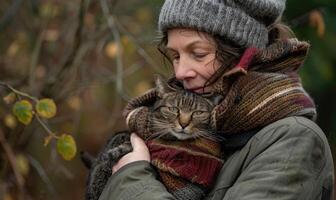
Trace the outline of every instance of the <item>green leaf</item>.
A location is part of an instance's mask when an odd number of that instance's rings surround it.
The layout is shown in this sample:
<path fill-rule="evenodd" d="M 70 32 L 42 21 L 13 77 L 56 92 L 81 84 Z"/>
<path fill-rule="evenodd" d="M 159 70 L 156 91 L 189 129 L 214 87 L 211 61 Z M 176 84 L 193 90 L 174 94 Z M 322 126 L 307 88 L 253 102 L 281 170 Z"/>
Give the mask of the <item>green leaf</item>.
<path fill-rule="evenodd" d="M 40 116 L 48 119 L 54 117 L 56 114 L 56 109 L 57 109 L 56 105 L 52 99 L 41 99 L 43 100 L 39 100 L 35 107 L 38 114 Z"/>
<path fill-rule="evenodd" d="M 26 100 L 22 100 L 15 103 L 12 110 L 14 115 L 15 115 L 20 122 L 26 125 L 30 124 L 32 120 L 33 116 L 32 105 L 29 101 Z"/>
<path fill-rule="evenodd" d="M 76 144 L 72 136 L 71 135 L 63 134 L 59 139 L 58 137 L 57 144 L 57 150 L 60 155 L 66 160 L 71 160 L 75 157 L 77 149 L 76 146 Z"/>

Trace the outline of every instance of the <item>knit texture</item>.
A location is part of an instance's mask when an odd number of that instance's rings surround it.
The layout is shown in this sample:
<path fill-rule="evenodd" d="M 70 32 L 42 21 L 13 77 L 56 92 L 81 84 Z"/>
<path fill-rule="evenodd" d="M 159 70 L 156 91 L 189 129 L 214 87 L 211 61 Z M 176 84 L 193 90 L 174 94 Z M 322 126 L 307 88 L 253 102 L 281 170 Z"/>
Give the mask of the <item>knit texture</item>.
<path fill-rule="evenodd" d="M 243 132 L 262 127 L 275 121 L 289 116 L 302 115 L 310 119 L 315 120 L 316 116 L 316 109 L 313 101 L 302 86 L 300 78 L 298 74 L 298 69 L 303 63 L 309 48 L 309 44 L 305 42 L 300 42 L 296 39 L 290 39 L 273 44 L 263 51 L 258 52 L 252 62 L 247 74 L 237 78 L 232 84 L 228 83 L 229 77 L 224 77 L 218 81 L 214 86 L 214 92 L 225 94 L 225 99 L 213 110 L 213 121 L 216 128 L 223 134 L 231 134 Z M 224 86 L 230 84 L 230 88 Z"/>
<path fill-rule="evenodd" d="M 193 140 L 183 141 L 169 141 L 158 138 L 151 138 L 151 133 L 150 122 L 152 121 L 150 108 L 143 106 L 133 109 L 138 103 L 142 104 L 144 99 L 151 98 L 156 99 L 156 95 L 157 93 L 152 90 L 142 96 L 131 100 L 125 110 L 125 114 L 128 114 L 127 119 L 128 126 L 131 132 L 136 132 L 141 138 L 145 140 L 151 156 L 151 163 L 157 168 L 159 176 L 161 180 L 171 194 L 178 200 L 183 200 L 187 199 L 194 200 L 201 200 L 211 187 L 218 173 L 222 166 L 223 162 L 221 158 L 221 146 L 219 142 L 201 137 Z"/>
<path fill-rule="evenodd" d="M 212 114 L 212 120 L 213 128 L 218 134 L 229 135 L 246 132 L 263 127 L 271 123 L 289 116 L 304 116 L 313 120 L 316 118 L 316 109 L 313 101 L 303 88 L 297 71 L 303 64 L 310 45 L 305 42 L 300 42 L 295 39 L 291 39 L 275 43 L 260 51 L 253 53 L 254 57 L 247 62 L 238 62 L 248 66 L 240 66 L 248 72 L 237 76 L 233 73 L 228 76 L 226 72 L 217 81 L 214 85 L 213 93 L 224 95 L 224 100 L 213 109 Z M 155 155 L 152 159 L 152 163 L 158 167 L 160 176 L 169 191 L 171 191 L 177 199 L 192 199 L 185 196 L 187 194 L 195 199 L 201 199 L 203 193 L 207 191 L 205 187 L 211 185 L 211 181 L 204 178 L 204 173 L 210 175 L 208 179 L 212 179 L 218 171 L 216 167 L 210 174 L 203 163 L 212 163 L 219 158 L 220 153 L 213 154 L 202 149 L 194 149 L 189 146 L 185 147 L 178 145 L 179 148 L 174 150 L 176 144 L 172 143 L 164 144 L 160 141 L 157 143 L 147 143 L 151 154 Z M 150 106 L 157 98 L 157 93 L 153 90 L 144 95 L 130 101 L 125 110 L 125 117 L 133 110 L 143 106 Z M 147 129 L 140 132 L 148 136 L 151 134 L 148 128 L 149 112 L 131 117 L 130 123 L 134 129 Z M 172 87 L 180 88 L 181 86 L 175 78 L 169 81 Z M 180 157 L 176 157 L 179 152 L 183 152 L 183 160 L 187 160 L 187 164 L 184 162 L 178 163 Z M 195 158 L 195 154 L 198 154 L 202 152 L 207 155 L 200 158 Z M 206 150 L 214 149 L 217 151 L 220 147 L 216 148 L 210 147 L 212 145 L 206 145 Z M 197 174 L 197 178 L 194 177 L 195 173 L 195 166 L 198 170 Z M 184 175 L 185 172 L 193 172 L 187 176 Z M 146 120 L 138 120 L 142 117 L 146 118 Z M 183 171 L 184 166 L 189 170 Z M 201 182 L 195 182 L 195 180 L 201 180 Z M 242 59 L 246 59 L 244 55 Z M 191 166 L 186 166 L 190 163 Z M 205 164 L 210 167 L 211 165 Z"/>
<path fill-rule="evenodd" d="M 268 35 L 267 26 L 275 22 L 282 14 L 285 8 L 286 0 L 166 0 L 161 9 L 158 25 L 160 33 L 165 33 L 168 29 L 181 27 L 186 28 L 193 28 L 197 30 L 204 31 L 213 35 L 219 35 L 224 37 L 236 44 L 242 47 L 250 47 L 265 48 L 268 43 Z"/>
<path fill-rule="evenodd" d="M 202 199 L 208 190 L 212 185 L 218 173 L 222 166 L 223 162 L 220 158 L 220 143 L 209 140 L 199 139 L 191 141 L 177 141 L 175 142 L 156 139 L 147 142 L 151 157 L 151 162 L 158 170 L 161 179 L 168 191 L 174 195 L 178 199 L 194 199 L 192 200 Z"/>

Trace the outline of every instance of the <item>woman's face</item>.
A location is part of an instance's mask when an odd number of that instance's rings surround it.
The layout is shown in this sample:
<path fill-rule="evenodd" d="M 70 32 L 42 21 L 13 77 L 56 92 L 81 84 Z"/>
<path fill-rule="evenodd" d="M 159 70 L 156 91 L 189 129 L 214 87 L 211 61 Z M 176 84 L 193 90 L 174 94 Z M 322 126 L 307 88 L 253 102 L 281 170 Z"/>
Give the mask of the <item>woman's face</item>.
<path fill-rule="evenodd" d="M 202 93 L 211 91 L 211 86 L 204 87 L 206 83 L 209 79 L 216 71 L 220 66 L 220 62 L 216 58 L 216 45 L 214 40 L 211 36 L 206 34 L 207 33 L 199 32 L 189 29 L 172 29 L 168 31 L 168 35 L 167 52 L 173 64 L 175 76 L 179 80 L 183 83 L 184 88 L 192 91 L 196 93 Z"/>

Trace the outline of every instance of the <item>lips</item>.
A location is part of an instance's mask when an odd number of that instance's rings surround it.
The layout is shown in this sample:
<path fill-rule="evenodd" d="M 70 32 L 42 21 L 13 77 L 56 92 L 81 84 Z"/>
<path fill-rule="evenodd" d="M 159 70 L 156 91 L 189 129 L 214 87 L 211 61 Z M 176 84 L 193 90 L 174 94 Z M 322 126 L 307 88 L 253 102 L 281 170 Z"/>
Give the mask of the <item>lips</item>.
<path fill-rule="evenodd" d="M 188 89 L 189 90 L 196 93 L 201 93 L 204 91 L 202 90 L 206 88 L 203 87 L 196 87 Z"/>

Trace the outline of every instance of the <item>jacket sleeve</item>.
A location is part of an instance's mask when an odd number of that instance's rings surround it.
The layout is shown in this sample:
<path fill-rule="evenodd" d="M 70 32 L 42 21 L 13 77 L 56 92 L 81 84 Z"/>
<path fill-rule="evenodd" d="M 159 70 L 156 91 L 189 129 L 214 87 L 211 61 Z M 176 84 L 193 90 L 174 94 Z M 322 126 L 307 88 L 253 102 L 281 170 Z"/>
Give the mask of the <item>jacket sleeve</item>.
<path fill-rule="evenodd" d="M 156 179 L 156 173 L 150 163 L 146 161 L 137 161 L 132 163 L 131 163 L 124 166 L 111 176 L 102 193 L 99 200 L 174 200 L 174 197 L 167 191 L 165 187 L 161 182 Z"/>
<path fill-rule="evenodd" d="M 296 119 L 297 122 L 286 126 L 281 126 L 257 136 L 251 144 L 250 148 L 250 152 L 245 161 L 240 174 L 232 186 L 227 189 L 224 200 L 267 200 L 271 199 L 284 200 L 330 200 L 333 182 L 333 169 L 332 158 L 329 146 L 324 134 L 320 129 L 310 125 L 306 120 L 300 119 Z"/>

